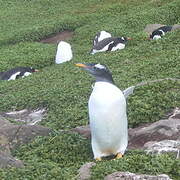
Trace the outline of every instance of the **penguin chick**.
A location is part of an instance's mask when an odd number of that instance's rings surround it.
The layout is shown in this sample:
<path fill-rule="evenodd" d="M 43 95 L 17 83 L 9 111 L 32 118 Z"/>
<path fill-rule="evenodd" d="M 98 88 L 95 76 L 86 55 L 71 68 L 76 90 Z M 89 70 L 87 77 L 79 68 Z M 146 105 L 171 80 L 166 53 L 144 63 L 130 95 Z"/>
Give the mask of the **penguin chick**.
<path fill-rule="evenodd" d="M 93 47 L 95 45 L 102 40 L 106 38 L 112 37 L 110 36 L 112 35 L 108 32 L 104 31 L 101 31 L 97 33 L 93 41 Z"/>
<path fill-rule="evenodd" d="M 162 38 L 162 36 L 166 35 L 164 34 L 171 31 L 172 30 L 172 26 L 163 26 L 159 28 L 155 30 L 154 30 L 150 36 L 150 39 L 156 40 Z"/>
<path fill-rule="evenodd" d="M 91 143 L 94 156 L 94 159 L 99 160 L 104 157 L 111 155 L 117 155 L 116 158 L 120 158 L 124 154 L 127 147 L 128 141 L 128 126 L 126 110 L 126 101 L 125 97 L 123 93 L 114 83 L 111 73 L 105 65 L 97 64 L 93 63 L 89 64 L 84 64 L 80 63 L 75 66 L 81 67 L 91 74 L 94 77 L 96 81 L 88 102 L 88 107 L 90 123 L 91 135 Z"/>
<path fill-rule="evenodd" d="M 108 37 L 110 38 L 106 38 L 102 40 L 95 45 L 93 47 L 91 51 L 90 50 L 90 54 L 94 54 L 98 52 L 113 51 L 115 51 L 119 49 L 123 49 L 125 48 L 125 44 L 128 43 L 126 42 L 132 38 L 120 37 L 122 38 L 114 37 Z"/>
<path fill-rule="evenodd" d="M 18 77 L 22 77 L 22 78 L 26 76 L 28 76 L 34 72 L 36 72 L 40 71 L 31 67 L 15 67 L 17 68 L 13 68 L 5 72 L 1 72 L 0 75 L 0 79 L 3 80 L 9 80 L 7 81 L 12 80 L 14 80 L 20 78 Z"/>

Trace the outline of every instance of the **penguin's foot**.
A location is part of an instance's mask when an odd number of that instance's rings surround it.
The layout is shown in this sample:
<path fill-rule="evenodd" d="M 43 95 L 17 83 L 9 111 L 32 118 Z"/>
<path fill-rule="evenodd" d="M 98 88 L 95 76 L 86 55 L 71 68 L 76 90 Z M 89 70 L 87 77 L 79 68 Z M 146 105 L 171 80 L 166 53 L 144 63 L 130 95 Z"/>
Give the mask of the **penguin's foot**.
<path fill-rule="evenodd" d="M 101 161 L 102 160 L 101 157 L 99 157 L 94 160 L 96 161 Z"/>
<path fill-rule="evenodd" d="M 124 156 L 120 153 L 117 153 L 116 158 L 117 159 L 119 159 L 123 157 Z"/>

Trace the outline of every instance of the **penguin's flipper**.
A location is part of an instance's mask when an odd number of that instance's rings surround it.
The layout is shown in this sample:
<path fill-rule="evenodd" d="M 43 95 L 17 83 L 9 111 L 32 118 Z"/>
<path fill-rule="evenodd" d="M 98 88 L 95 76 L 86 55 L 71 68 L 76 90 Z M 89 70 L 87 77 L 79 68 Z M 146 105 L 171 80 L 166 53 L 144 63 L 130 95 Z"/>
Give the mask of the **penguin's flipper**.
<path fill-rule="evenodd" d="M 126 99 L 129 95 L 133 94 L 133 93 L 135 86 L 130 86 L 132 87 L 129 87 L 123 91 L 123 93 Z"/>

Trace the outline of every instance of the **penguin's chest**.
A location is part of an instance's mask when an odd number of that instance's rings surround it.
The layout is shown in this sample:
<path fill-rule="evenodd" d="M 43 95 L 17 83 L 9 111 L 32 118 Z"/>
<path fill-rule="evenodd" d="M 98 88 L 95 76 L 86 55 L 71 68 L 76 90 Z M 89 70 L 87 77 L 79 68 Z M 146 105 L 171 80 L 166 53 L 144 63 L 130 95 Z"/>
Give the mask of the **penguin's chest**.
<path fill-rule="evenodd" d="M 126 103 L 125 98 L 122 92 L 115 86 L 109 83 L 101 82 L 97 82 L 99 83 L 96 83 L 92 93 L 90 97 L 88 107 L 89 105 L 89 112 L 90 124 L 92 136 L 92 138 L 95 138 L 98 143 L 101 144 L 108 146 L 112 146 L 117 143 L 118 140 L 119 142 L 120 136 L 124 134 L 123 133 L 127 127 L 126 107 Z"/>

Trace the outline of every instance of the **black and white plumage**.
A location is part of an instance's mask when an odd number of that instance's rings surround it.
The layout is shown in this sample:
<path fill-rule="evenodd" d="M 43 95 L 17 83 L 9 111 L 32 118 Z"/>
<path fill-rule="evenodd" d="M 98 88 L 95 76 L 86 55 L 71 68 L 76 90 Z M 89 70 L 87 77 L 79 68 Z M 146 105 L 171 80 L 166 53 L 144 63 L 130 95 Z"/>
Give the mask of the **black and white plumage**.
<path fill-rule="evenodd" d="M 117 159 L 118 158 L 122 157 L 127 147 L 128 141 L 128 126 L 126 110 L 126 101 L 125 97 L 123 93 L 114 83 L 111 73 L 105 65 L 97 64 L 81 64 L 76 64 L 76 65 L 83 68 L 91 74 L 96 80 L 94 87 L 89 99 L 88 106 L 90 122 L 91 136 L 91 143 L 94 156 L 94 159 L 99 160 L 103 157 L 111 155 L 117 155 Z"/>
<path fill-rule="evenodd" d="M 4 72 L 0 72 L 0 80 L 9 80 L 7 81 L 12 80 L 14 80 L 20 78 L 18 77 L 22 77 L 22 78 L 26 76 L 28 76 L 34 72 L 38 72 L 38 70 L 31 67 L 15 67 L 17 68 L 13 68 L 9 70 Z"/>
<path fill-rule="evenodd" d="M 172 26 L 163 26 L 159 28 L 155 30 L 154 30 L 150 36 L 150 39 L 156 40 L 162 38 L 162 35 L 163 37 L 166 33 L 171 31 L 172 30 Z"/>
<path fill-rule="evenodd" d="M 90 53 L 93 54 L 100 52 L 113 51 L 115 51 L 119 49 L 124 49 L 125 47 L 125 45 L 130 38 L 122 37 L 108 37 L 110 38 L 106 38 L 102 40 L 95 45 L 93 47 Z"/>
<path fill-rule="evenodd" d="M 101 31 L 97 33 L 93 41 L 93 47 L 95 45 L 102 40 L 106 38 L 112 37 L 110 36 L 112 35 L 108 32 L 104 31 Z"/>

